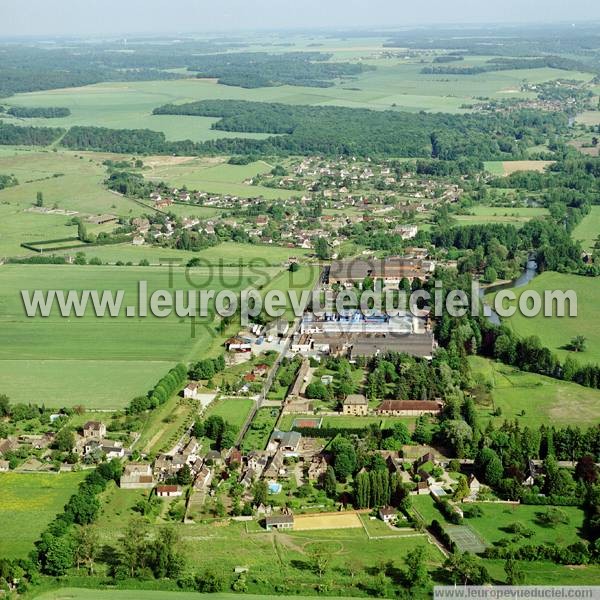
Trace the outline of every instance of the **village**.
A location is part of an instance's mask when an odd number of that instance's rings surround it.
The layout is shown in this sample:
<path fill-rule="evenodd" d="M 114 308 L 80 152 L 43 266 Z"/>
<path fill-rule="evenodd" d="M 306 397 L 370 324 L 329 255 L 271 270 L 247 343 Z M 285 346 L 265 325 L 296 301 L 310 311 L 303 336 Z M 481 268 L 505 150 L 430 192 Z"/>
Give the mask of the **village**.
<path fill-rule="evenodd" d="M 277 166 L 270 173 L 257 175 L 244 181 L 250 192 L 253 185 L 297 192 L 288 199 L 280 199 L 275 206 L 260 198 L 210 194 L 205 192 L 174 188 L 161 184 L 140 200 L 148 209 L 147 216 L 134 218 L 130 223 L 133 245 L 154 244 L 195 249 L 194 244 L 208 245 L 231 236 L 260 244 L 272 244 L 314 252 L 318 238 L 326 238 L 330 241 L 332 258 L 339 256 L 345 243 L 355 238 L 351 227 L 366 223 L 371 228 L 380 228 L 405 241 L 417 238 L 420 224 L 430 217 L 435 207 L 447 203 L 456 203 L 462 192 L 461 186 L 451 181 L 431 178 L 418 174 L 414 163 L 367 163 L 351 159 L 340 159 L 334 162 L 318 157 L 290 161 L 288 168 Z M 197 216 L 177 217 L 170 212 L 176 206 L 180 215 L 185 206 L 222 210 L 221 216 L 204 219 Z M 188 239 L 180 239 L 185 230 Z"/>

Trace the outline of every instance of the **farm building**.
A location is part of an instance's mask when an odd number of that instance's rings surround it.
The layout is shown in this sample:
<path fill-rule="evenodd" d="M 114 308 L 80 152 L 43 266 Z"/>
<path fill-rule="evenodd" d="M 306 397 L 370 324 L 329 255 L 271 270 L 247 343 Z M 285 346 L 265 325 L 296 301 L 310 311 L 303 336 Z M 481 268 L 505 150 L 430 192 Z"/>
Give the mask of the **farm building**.
<path fill-rule="evenodd" d="M 376 410 L 377 414 L 383 416 L 419 416 L 427 414 L 434 415 L 439 414 L 443 406 L 441 402 L 433 401 L 415 401 L 393 400 L 384 400 Z"/>

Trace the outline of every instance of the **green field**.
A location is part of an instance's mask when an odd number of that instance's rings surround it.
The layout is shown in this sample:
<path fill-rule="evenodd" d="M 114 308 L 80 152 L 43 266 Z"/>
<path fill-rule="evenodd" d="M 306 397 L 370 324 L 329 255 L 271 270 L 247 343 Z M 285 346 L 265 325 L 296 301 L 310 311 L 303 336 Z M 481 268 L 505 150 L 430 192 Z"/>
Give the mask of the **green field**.
<path fill-rule="evenodd" d="M 464 519 L 464 524 L 469 526 L 491 545 L 504 538 L 510 538 L 514 535 L 504 529 L 509 525 L 516 522 L 520 522 L 535 533 L 531 538 L 522 540 L 518 545 L 549 543 L 554 543 L 560 545 L 570 545 L 580 540 L 578 533 L 582 526 L 584 519 L 584 511 L 577 507 L 559 507 L 568 516 L 569 522 L 550 527 L 540 524 L 537 519 L 539 514 L 546 512 L 546 507 L 542 506 L 522 505 L 516 504 L 512 505 L 489 503 L 474 503 L 484 512 L 481 517 Z"/>
<path fill-rule="evenodd" d="M 538 336 L 542 343 L 564 360 L 567 355 L 582 363 L 600 363 L 600 306 L 597 301 L 600 290 L 600 283 L 598 279 L 552 272 L 545 272 L 537 277 L 527 286 L 519 289 L 515 292 L 518 298 L 526 290 L 534 290 L 543 296 L 545 290 L 574 290 L 577 295 L 577 317 L 546 317 L 542 314 L 532 318 L 526 317 L 517 310 L 514 315 L 504 321 L 521 336 Z M 562 348 L 576 335 L 584 335 L 587 339 L 587 351 L 578 353 L 570 352 Z M 515 302 L 510 304 L 516 306 Z"/>
<path fill-rule="evenodd" d="M 146 245 L 142 246 L 134 246 L 130 244 L 121 244 L 91 247 L 83 249 L 88 260 L 96 257 L 107 263 L 114 263 L 118 261 L 131 262 L 136 265 L 143 259 L 147 260 L 151 265 L 163 265 L 172 264 L 184 266 L 191 258 L 197 258 L 201 260 L 203 265 L 239 266 L 254 265 L 259 269 L 263 265 L 281 265 L 291 256 L 301 257 L 307 254 L 306 250 L 295 248 L 289 248 L 273 245 L 244 244 L 232 242 L 225 242 L 215 246 L 196 252 Z"/>
<path fill-rule="evenodd" d="M 220 399 L 212 403 L 206 410 L 204 414 L 204 418 L 211 416 L 219 416 L 229 423 L 240 429 L 245 422 L 254 404 L 253 400 L 249 398 L 227 398 Z"/>
<path fill-rule="evenodd" d="M 540 424 L 561 426 L 572 425 L 586 426 L 597 420 L 600 413 L 600 390 L 585 387 L 536 374 L 524 372 L 510 366 L 494 362 L 480 357 L 470 356 L 469 361 L 475 380 L 491 383 L 493 387 L 491 393 L 492 403 L 484 404 L 480 398 L 477 402 L 480 418 L 493 421 L 498 427 L 506 420 L 512 422 L 516 420 L 523 426 L 537 428 Z M 493 416 L 493 410 L 499 407 L 502 411 L 501 416 Z"/>
<path fill-rule="evenodd" d="M 341 81 L 328 88 L 286 86 L 251 89 L 220 85 L 211 80 L 186 79 L 170 81 L 128 82 L 110 82 L 78 88 L 20 94 L 10 98 L 10 104 L 22 106 L 60 106 L 69 108 L 72 114 L 67 118 L 53 119 L 53 125 L 66 127 L 74 125 L 92 125 L 113 128 L 147 128 L 164 132 L 169 140 L 190 139 L 197 141 L 227 137 L 245 137 L 264 138 L 266 135 L 233 133 L 211 130 L 214 118 L 164 115 L 152 116 L 152 109 L 166 103 L 180 103 L 206 99 L 238 99 L 296 104 L 335 105 L 383 110 L 460 112 L 462 104 L 474 102 L 474 98 L 483 96 L 497 99 L 533 96 L 519 91 L 523 81 L 539 83 L 564 77 L 564 71 L 548 68 L 484 73 L 474 77 L 455 75 L 424 75 L 419 72 L 423 66 L 417 59 L 364 59 L 364 64 L 373 64 L 377 69 L 362 74 L 348 81 Z M 370 48 L 361 49 L 351 40 L 336 43 L 338 56 L 345 58 L 369 57 L 380 45 L 370 40 Z M 569 71 L 569 78 L 588 81 L 593 77 L 589 74 Z M 27 119 L 31 124 L 48 125 L 45 119 Z M 491 57 L 470 57 L 469 62 L 476 63 Z"/>
<path fill-rule="evenodd" d="M 284 596 L 247 594 L 242 595 L 233 593 L 217 593 L 205 594 L 192 592 L 172 591 L 139 590 L 109 589 L 90 589 L 66 587 L 55 591 L 45 592 L 34 597 L 39 600 L 238 600 L 242 598 L 246 600 L 280 600 Z M 314 596 L 293 596 L 299 600 L 314 600 Z M 349 600 L 349 597 L 335 596 L 341 600 Z M 327 598 L 321 595 L 320 597 Z"/>
<path fill-rule="evenodd" d="M 278 270 L 264 267 L 261 272 L 232 268 L 212 269 L 196 269 L 191 272 L 192 284 L 187 283 L 184 269 L 174 269 L 173 286 L 169 285 L 169 270 L 163 267 L 150 268 L 136 267 L 111 268 L 107 267 L 5 265 L 0 268 L 0 321 L 3 343 L 0 352 L 0 377 L 4 383 L 3 390 L 14 402 L 35 400 L 51 406 L 71 406 L 77 404 L 95 408 L 117 408 L 125 406 L 132 397 L 145 393 L 176 362 L 200 358 L 208 352 L 213 344 L 219 344 L 223 335 L 213 335 L 210 318 L 198 321 L 193 334 L 190 320 L 180 318 L 173 314 L 167 318 L 147 317 L 126 317 L 124 307 L 136 303 L 138 280 L 146 280 L 150 291 L 160 289 L 190 289 L 191 284 L 218 291 L 225 288 L 237 290 L 262 283 Z M 58 286 L 64 290 L 125 290 L 123 309 L 119 317 L 95 318 L 89 308 L 84 317 L 60 318 L 56 310 L 47 318 L 27 318 L 21 304 L 20 289 L 54 290 Z"/>
<path fill-rule="evenodd" d="M 547 209 L 543 208 L 513 207 L 509 208 L 485 206 L 476 206 L 471 209 L 472 215 L 459 215 L 453 216 L 460 225 L 468 225 L 494 223 L 511 223 L 517 226 L 522 224 L 534 218 L 544 216 L 548 214 Z"/>
<path fill-rule="evenodd" d="M 270 533 L 244 523 L 222 522 L 204 524 L 200 523 L 175 525 L 181 537 L 180 548 L 188 560 L 191 569 L 210 569 L 228 578 L 232 576 L 235 567 L 242 565 L 248 568 L 251 575 L 248 579 L 249 593 L 259 593 L 264 590 L 257 581 L 267 581 L 269 590 L 278 585 L 283 593 L 303 594 L 312 592 L 316 584 L 321 581 L 307 563 L 309 550 L 317 546 L 326 548 L 330 551 L 331 559 L 325 579 L 330 583 L 330 594 L 342 594 L 354 585 L 346 569 L 348 558 L 354 556 L 367 571 L 383 562 L 392 561 L 400 567 L 407 552 L 419 545 L 426 547 L 427 564 L 432 570 L 442 562 L 442 556 L 437 547 L 429 544 L 424 536 L 370 540 L 363 528 Z M 136 501 L 129 493 L 123 501 L 112 499 L 111 504 L 120 503 L 121 508 L 117 515 L 109 506 L 106 520 L 102 515 L 99 519 L 101 542 L 110 547 L 115 547 L 128 517 L 134 513 L 126 507 Z M 361 579 L 371 580 L 371 575 L 361 575 Z M 118 489 L 117 494 L 124 492 Z"/>
<path fill-rule="evenodd" d="M 600 206 L 595 205 L 591 207 L 591 212 L 577 225 L 572 234 L 575 240 L 580 240 L 584 249 L 588 251 L 592 250 L 596 241 L 600 238 Z"/>
<path fill-rule="evenodd" d="M 52 473 L 20 474 L 11 472 L 0 474 L 0 529 L 3 533 L 0 537 L 0 555 L 4 558 L 25 558 L 33 548 L 33 544 L 50 521 L 62 510 L 65 503 L 76 490 L 77 486 L 84 476 L 83 472 L 58 474 Z"/>
<path fill-rule="evenodd" d="M 281 190 L 260 186 L 255 186 L 243 183 L 258 174 L 268 173 L 274 166 L 262 160 L 245 165 L 231 165 L 226 163 L 225 159 L 205 158 L 188 159 L 170 163 L 166 162 L 161 165 L 154 166 L 148 171 L 143 172 L 146 178 L 153 181 L 163 181 L 175 186 L 181 187 L 185 185 L 189 189 L 195 189 L 216 194 L 225 194 L 243 197 L 255 197 L 262 196 L 268 199 L 288 198 L 293 195 L 300 195 L 300 192 L 293 192 L 286 190 Z M 186 207 L 179 207 L 182 211 Z"/>

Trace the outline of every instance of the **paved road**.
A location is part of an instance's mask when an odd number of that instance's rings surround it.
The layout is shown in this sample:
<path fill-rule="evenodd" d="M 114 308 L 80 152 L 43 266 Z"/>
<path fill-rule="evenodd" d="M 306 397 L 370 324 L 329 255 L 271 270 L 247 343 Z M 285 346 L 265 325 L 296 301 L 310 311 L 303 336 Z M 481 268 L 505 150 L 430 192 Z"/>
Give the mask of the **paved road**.
<path fill-rule="evenodd" d="M 301 323 L 302 317 L 296 317 L 292 325 L 289 330 L 282 349 L 269 373 L 266 381 L 261 392 L 258 397 L 253 409 L 246 420 L 238 435 L 237 442 L 238 447 L 243 439 L 257 411 L 265 404 L 266 398 L 270 390 L 279 367 L 289 352 L 294 335 L 298 332 Z M 324 271 L 318 279 L 313 287 L 313 291 L 319 288 L 323 280 Z M 281 408 L 284 407 L 282 402 Z"/>

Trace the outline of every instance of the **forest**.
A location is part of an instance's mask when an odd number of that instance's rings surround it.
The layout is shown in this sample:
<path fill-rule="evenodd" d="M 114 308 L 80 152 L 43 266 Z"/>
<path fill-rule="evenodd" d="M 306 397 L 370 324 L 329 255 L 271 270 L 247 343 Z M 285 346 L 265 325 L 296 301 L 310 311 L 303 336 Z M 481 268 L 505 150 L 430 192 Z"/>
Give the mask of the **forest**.
<path fill-rule="evenodd" d="M 274 54 L 262 52 L 208 55 L 197 57 L 188 70 L 196 73 L 198 78 L 216 78 L 220 84 L 248 88 L 270 87 L 284 85 L 290 85 L 314 87 L 329 87 L 333 85 L 333 80 L 342 77 L 355 76 L 374 67 L 359 64 L 335 62 L 327 62 L 333 55 L 317 52 L 294 52 L 283 54 Z"/>
<path fill-rule="evenodd" d="M 223 139 L 206 142 L 198 147 L 198 153 L 246 154 L 255 153 L 278 155 L 305 154 L 376 156 L 430 157 L 453 160 L 465 157 L 475 157 L 481 161 L 522 156 L 527 148 L 565 130 L 567 123 L 565 115 L 527 111 L 516 111 L 508 115 L 462 115 L 377 111 L 329 106 L 312 106 L 228 100 L 207 100 L 179 105 L 165 105 L 154 110 L 154 114 L 161 114 L 221 117 L 212 127 L 222 131 L 285 134 L 265 140 Z"/>
<path fill-rule="evenodd" d="M 70 109 L 63 107 L 30 107 L 12 106 L 5 112 L 9 115 L 19 118 L 61 118 L 70 116 L 71 112 Z"/>
<path fill-rule="evenodd" d="M 21 126 L 6 123 L 0 120 L 0 145 L 15 145 L 46 146 L 55 142 L 65 131 L 64 129 L 43 127 Z"/>
<path fill-rule="evenodd" d="M 525 70 L 543 68 L 551 68 L 569 71 L 588 71 L 592 68 L 589 64 L 579 61 L 557 56 L 546 56 L 539 58 L 514 58 L 496 57 L 489 60 L 483 65 L 475 66 L 458 66 L 444 65 L 428 66 L 421 69 L 421 74 L 476 75 L 489 72 L 509 70 Z"/>

